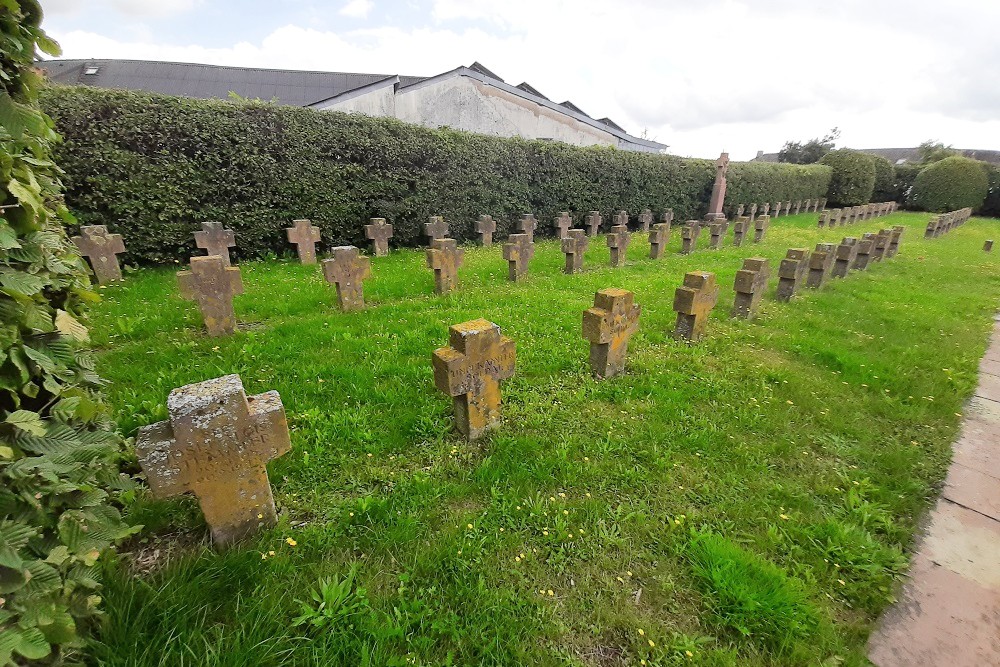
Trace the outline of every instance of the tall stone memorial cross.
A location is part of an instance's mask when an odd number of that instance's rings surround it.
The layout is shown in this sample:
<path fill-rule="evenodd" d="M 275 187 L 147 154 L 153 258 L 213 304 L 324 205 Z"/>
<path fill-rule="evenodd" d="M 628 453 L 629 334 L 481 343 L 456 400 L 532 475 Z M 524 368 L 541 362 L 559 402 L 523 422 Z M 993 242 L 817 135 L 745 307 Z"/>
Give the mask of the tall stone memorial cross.
<path fill-rule="evenodd" d="M 448 234 L 448 225 L 442 216 L 431 216 L 428 223 L 424 223 L 424 234 L 430 238 L 432 246 L 434 241 L 446 238 Z"/>
<path fill-rule="evenodd" d="M 855 264 L 858 252 L 858 240 L 854 237 L 845 237 L 840 244 L 836 247 L 835 256 L 835 261 L 832 273 L 833 277 L 842 278 L 846 278 L 854 264 Z"/>
<path fill-rule="evenodd" d="M 224 268 L 231 266 L 229 247 L 236 247 L 234 231 L 223 228 L 223 223 L 217 222 L 201 222 L 202 230 L 193 234 L 198 248 L 205 249 L 208 256 L 218 256 L 222 258 Z"/>
<path fill-rule="evenodd" d="M 700 222 L 696 220 L 689 220 L 681 229 L 682 246 L 680 250 L 681 254 L 689 254 L 697 249 L 697 243 L 701 229 Z"/>
<path fill-rule="evenodd" d="M 711 194 L 708 212 L 706 218 L 712 220 L 726 217 L 723 213 L 723 205 L 725 198 L 727 181 L 726 183 L 726 178 L 729 162 L 728 153 L 722 152 L 716 163 L 716 175 Z"/>
<path fill-rule="evenodd" d="M 389 251 L 388 239 L 393 236 L 393 225 L 387 223 L 384 218 L 372 218 L 369 225 L 365 225 L 365 230 L 366 238 L 373 241 L 374 251 L 376 257 L 383 257 L 388 255 Z"/>
<path fill-rule="evenodd" d="M 511 234 L 503 247 L 503 257 L 508 263 L 508 281 L 517 282 L 527 275 L 530 261 L 533 257 L 535 249 L 534 244 L 527 233 Z"/>
<path fill-rule="evenodd" d="M 893 258 L 898 254 L 902 234 L 905 230 L 905 226 L 894 226 L 890 232 L 889 243 L 886 253 L 886 257 Z"/>
<path fill-rule="evenodd" d="M 431 246 L 425 251 L 427 264 L 434 272 L 435 284 L 435 293 L 440 295 L 450 293 L 456 289 L 458 282 L 457 270 L 462 265 L 464 258 L 464 249 L 458 247 L 456 239 L 442 238 L 431 241 Z"/>
<path fill-rule="evenodd" d="M 117 255 L 126 251 L 121 234 L 109 234 L 106 226 L 102 225 L 81 226 L 81 235 L 72 237 L 72 240 L 82 255 L 88 259 L 99 284 L 103 285 L 115 281 L 122 281 L 122 276 Z"/>
<path fill-rule="evenodd" d="M 609 378 L 621 374 L 624 369 L 629 341 L 637 329 L 641 310 L 640 306 L 634 303 L 634 293 L 622 289 L 608 288 L 598 291 L 595 295 L 594 306 L 583 312 L 583 337 L 590 342 L 590 364 L 593 374 L 601 378 Z"/>
<path fill-rule="evenodd" d="M 183 298 L 196 301 L 202 314 L 205 326 L 210 336 L 220 336 L 235 333 L 236 321 L 233 305 L 233 297 L 244 292 L 239 268 L 227 266 L 221 256 L 213 255 L 192 257 L 190 261 L 190 269 L 178 272 L 177 275 L 180 292 Z"/>
<path fill-rule="evenodd" d="M 318 227 L 313 227 L 311 221 L 307 219 L 293 220 L 293 227 L 285 229 L 289 242 L 296 246 L 298 255 L 301 263 L 305 265 L 316 264 L 316 255 L 315 246 L 321 239 L 321 231 Z"/>
<path fill-rule="evenodd" d="M 659 259 L 663 257 L 669 240 L 671 224 L 668 222 L 655 223 L 649 233 L 650 253 L 650 259 Z"/>
<path fill-rule="evenodd" d="M 654 217 L 650 209 L 645 209 L 638 215 L 639 230 L 643 232 L 648 232 L 652 223 L 653 223 Z"/>
<path fill-rule="evenodd" d="M 827 282 L 831 274 L 836 257 L 836 246 L 833 244 L 827 244 L 821 243 L 816 245 L 816 249 L 811 254 L 809 258 L 809 271 L 807 279 L 807 287 L 819 289 L 823 287 Z"/>
<path fill-rule="evenodd" d="M 733 308 L 731 312 L 732 317 L 746 319 L 753 319 L 756 315 L 761 301 L 766 290 L 770 274 L 769 261 L 765 258 L 754 257 L 745 259 L 741 270 L 737 271 L 734 286 L 736 294 Z"/>
<path fill-rule="evenodd" d="M 524 214 L 517 222 L 517 228 L 520 234 L 527 235 L 529 243 L 533 243 L 533 236 L 534 232 L 537 227 L 537 220 L 533 214 Z"/>
<path fill-rule="evenodd" d="M 676 290 L 674 299 L 673 308 L 677 315 L 674 334 L 677 338 L 693 342 L 701 339 L 707 327 L 707 320 L 710 313 L 717 303 L 719 288 L 716 283 L 715 273 L 696 271 L 685 274 L 683 285 Z"/>
<path fill-rule="evenodd" d="M 559 216 L 554 221 L 553 225 L 557 231 L 557 236 L 559 239 L 563 239 L 567 238 L 569 229 L 573 227 L 573 221 L 568 212 L 561 212 Z"/>
<path fill-rule="evenodd" d="M 592 237 L 595 236 L 599 233 L 600 227 L 603 221 L 601 214 L 597 211 L 590 211 L 586 217 L 585 222 L 587 229 L 587 235 Z"/>
<path fill-rule="evenodd" d="M 589 245 L 589 240 L 584 229 L 570 229 L 565 237 L 561 239 L 561 245 L 562 251 L 565 255 L 565 265 L 564 272 L 567 274 L 573 274 L 581 272 L 585 253 Z"/>
<path fill-rule="evenodd" d="M 499 423 L 501 398 L 499 382 L 514 376 L 516 360 L 515 344 L 510 338 L 502 336 L 499 326 L 482 318 L 454 325 L 449 330 L 450 347 L 439 348 L 433 352 L 432 363 L 436 388 L 452 396 L 457 429 L 470 440 L 474 440 Z"/>
<path fill-rule="evenodd" d="M 248 397 L 239 376 L 233 374 L 173 389 L 166 400 L 169 419 L 140 428 L 135 443 L 137 458 L 155 498 L 166 498 L 189 492 L 197 497 L 215 546 L 224 547 L 276 523 L 276 511 L 266 468 L 266 463 L 288 452 L 291 448 L 285 412 L 278 392 L 272 391 Z"/>
<path fill-rule="evenodd" d="M 613 267 L 620 267 L 625 264 L 627 255 L 627 249 L 631 240 L 631 235 L 626 224 L 616 224 L 611 228 L 610 232 L 607 236 L 607 244 L 610 250 L 610 265 Z"/>
<path fill-rule="evenodd" d="M 779 281 L 776 295 L 778 300 L 788 302 L 797 292 L 805 278 L 809 268 L 809 260 L 810 252 L 805 248 L 794 248 L 788 250 L 786 256 L 779 265 Z"/>
<path fill-rule="evenodd" d="M 709 224 L 710 240 L 710 249 L 719 249 L 721 246 L 728 228 L 728 222 L 724 219 L 720 219 Z"/>
<path fill-rule="evenodd" d="M 742 245 L 751 226 L 750 218 L 746 216 L 740 216 L 733 224 L 734 231 L 733 246 L 738 247 Z"/>
<path fill-rule="evenodd" d="M 769 226 L 770 220 L 770 216 L 765 214 L 758 217 L 754 222 L 755 228 L 755 232 L 753 240 L 754 243 L 759 243 L 763 241 Z"/>
<path fill-rule="evenodd" d="M 493 240 L 493 235 L 496 230 L 496 223 L 492 216 L 486 215 L 481 215 L 476 223 L 476 230 L 480 235 L 481 246 L 488 247 L 492 246 Z"/>
<path fill-rule="evenodd" d="M 322 269 L 324 277 L 327 283 L 335 285 L 339 308 L 345 312 L 360 310 L 364 309 L 363 286 L 363 281 L 371 277 L 370 258 L 361 256 L 358 248 L 351 246 L 340 246 L 332 249 L 332 258 L 322 260 Z"/>

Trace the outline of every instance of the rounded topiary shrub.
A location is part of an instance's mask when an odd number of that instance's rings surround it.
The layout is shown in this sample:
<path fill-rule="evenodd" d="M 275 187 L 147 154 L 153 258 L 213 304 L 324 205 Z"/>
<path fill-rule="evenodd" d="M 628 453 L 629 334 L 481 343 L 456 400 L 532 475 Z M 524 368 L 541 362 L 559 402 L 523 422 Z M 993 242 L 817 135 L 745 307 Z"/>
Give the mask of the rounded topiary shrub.
<path fill-rule="evenodd" d="M 888 201 L 893 200 L 895 180 L 895 169 L 893 164 L 887 159 L 880 156 L 870 156 L 873 162 L 875 173 L 874 189 L 872 197 L 872 201 L 879 202 Z"/>
<path fill-rule="evenodd" d="M 863 153 L 847 149 L 843 149 L 827 153 L 819 163 L 832 167 L 832 173 L 827 198 L 827 207 L 853 206 L 867 203 L 871 201 L 875 183 L 875 166 L 872 157 Z"/>
<path fill-rule="evenodd" d="M 952 156 L 925 167 L 917 176 L 911 194 L 911 202 L 916 208 L 932 212 L 945 212 L 967 207 L 978 209 L 984 204 L 988 190 L 988 180 L 986 170 L 981 162 L 960 156 Z"/>

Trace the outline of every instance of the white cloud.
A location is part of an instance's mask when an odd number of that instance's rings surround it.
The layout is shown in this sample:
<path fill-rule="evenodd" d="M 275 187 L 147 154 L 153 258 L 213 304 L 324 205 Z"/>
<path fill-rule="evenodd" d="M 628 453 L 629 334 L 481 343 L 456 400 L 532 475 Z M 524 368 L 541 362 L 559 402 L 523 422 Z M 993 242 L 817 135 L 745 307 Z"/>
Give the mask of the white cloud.
<path fill-rule="evenodd" d="M 838 125 L 842 131 L 841 145 L 860 147 L 914 146 L 931 137 L 963 148 L 1000 148 L 999 88 L 988 84 L 988 72 L 1000 71 L 1000 48 L 989 32 L 1000 22 L 1000 3 L 993 0 L 957 0 L 947 7 L 929 0 L 838 1 L 817 12 L 812 3 L 784 0 L 678 0 L 669 4 L 645 0 L 621 0 L 613 4 L 591 0 L 540 2 L 536 0 L 434 0 L 429 26 L 386 25 L 365 29 L 318 30 L 294 25 L 279 26 L 258 43 L 234 40 L 224 48 L 161 43 L 151 39 L 129 42 L 113 36 L 77 31 L 53 34 L 62 42 L 66 57 L 148 58 L 238 65 L 430 76 L 478 60 L 514 85 L 526 80 L 554 101 L 569 99 L 595 117 L 608 116 L 634 134 L 645 131 L 678 153 L 712 158 L 726 148 L 735 159 L 751 159 L 758 149 L 776 152 L 786 140 L 808 140 Z M 361 3 L 369 12 L 372 0 L 354 0 L 342 9 Z"/>
<path fill-rule="evenodd" d="M 366 18 L 374 6 L 373 0 L 352 0 L 339 10 L 338 14 L 352 18 L 357 18 L 361 19 Z"/>

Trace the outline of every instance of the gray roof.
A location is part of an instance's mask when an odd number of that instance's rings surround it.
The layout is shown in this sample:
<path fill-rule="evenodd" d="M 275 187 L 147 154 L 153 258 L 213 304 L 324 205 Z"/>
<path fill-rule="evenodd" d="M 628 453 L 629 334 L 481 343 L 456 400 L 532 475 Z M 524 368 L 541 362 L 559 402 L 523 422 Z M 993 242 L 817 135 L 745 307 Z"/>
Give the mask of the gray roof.
<path fill-rule="evenodd" d="M 332 72 L 298 71 L 135 60 L 78 60 L 52 60 L 39 63 L 53 81 L 66 84 L 81 84 L 99 87 L 146 91 L 186 97 L 226 99 L 232 92 L 249 99 L 276 100 L 283 105 L 304 106 L 389 78 L 393 75 Z M 400 76 L 401 86 L 421 81 L 425 77 Z M 96 73 L 86 74 L 95 69 Z"/>

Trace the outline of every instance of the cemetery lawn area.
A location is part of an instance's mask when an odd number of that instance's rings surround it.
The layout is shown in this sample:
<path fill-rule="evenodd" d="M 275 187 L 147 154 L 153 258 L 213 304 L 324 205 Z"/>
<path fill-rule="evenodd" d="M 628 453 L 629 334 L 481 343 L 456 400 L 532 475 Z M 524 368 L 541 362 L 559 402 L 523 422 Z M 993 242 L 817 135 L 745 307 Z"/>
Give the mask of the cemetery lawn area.
<path fill-rule="evenodd" d="M 983 240 L 1000 234 L 999 222 L 976 218 L 939 239 L 922 239 L 929 214 L 899 213 L 835 229 L 816 229 L 816 213 L 777 218 L 763 243 L 732 247 L 710 252 L 706 229 L 694 255 L 679 255 L 680 231 L 675 227 L 665 259 L 649 260 L 645 234 L 634 233 L 626 267 L 611 270 L 603 237 L 591 241 L 583 274 L 566 277 L 557 241 L 540 241 L 526 282 L 508 284 L 500 247 L 467 249 L 457 294 L 435 297 L 422 250 L 399 250 L 373 260 L 364 312 L 342 314 L 319 269 L 287 259 L 240 263 L 246 292 L 234 302 L 242 330 L 229 338 L 207 338 L 196 305 L 180 298 L 173 268 L 129 272 L 124 285 L 105 288 L 89 323 L 112 406 L 124 434 L 164 418 L 171 388 L 237 372 L 250 393 L 279 390 L 289 419 L 293 450 L 269 465 L 280 526 L 222 554 L 212 550 L 195 500 L 154 501 L 139 489 L 124 492 L 128 520 L 147 529 L 104 563 L 104 625 L 93 651 L 105 665 L 864 665 L 865 642 L 880 611 L 892 601 L 917 523 L 942 482 L 965 402 L 972 393 L 1000 295 L 1000 255 L 982 253 Z M 494 321 L 517 343 L 517 375 L 502 384 L 504 424 L 472 445 L 452 429 L 452 400 L 433 387 L 431 351 L 447 344 L 449 325 L 481 317 Z M 898 255 L 783 304 L 774 300 L 778 263 L 789 247 L 810 247 L 894 225 L 907 225 Z M 580 314 L 606 286 L 632 290 L 643 310 L 624 376 L 602 382 L 591 378 Z M 715 271 L 721 291 L 705 340 L 693 346 L 673 340 L 673 293 L 687 270 Z M 752 255 L 771 259 L 771 283 L 757 321 L 730 320 L 735 272 Z"/>

